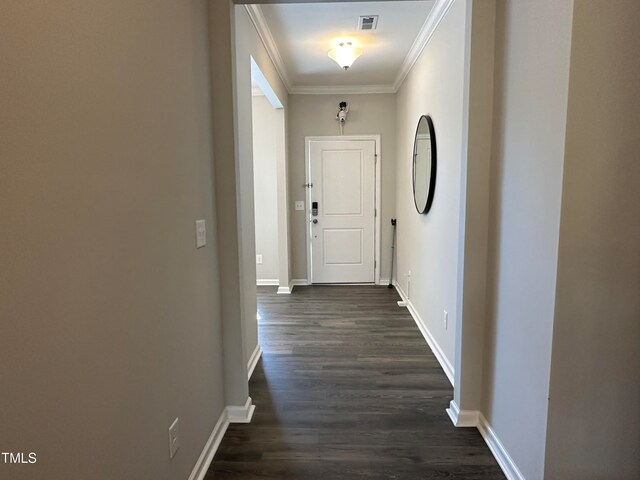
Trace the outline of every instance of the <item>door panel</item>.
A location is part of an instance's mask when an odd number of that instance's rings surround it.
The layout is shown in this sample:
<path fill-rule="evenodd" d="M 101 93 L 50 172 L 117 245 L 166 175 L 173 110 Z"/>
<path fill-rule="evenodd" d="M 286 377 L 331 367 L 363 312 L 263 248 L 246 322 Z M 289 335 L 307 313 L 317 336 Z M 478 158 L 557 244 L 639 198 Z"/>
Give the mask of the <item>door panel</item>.
<path fill-rule="evenodd" d="M 337 229 L 323 228 L 324 265 L 363 265 L 363 229 Z"/>
<path fill-rule="evenodd" d="M 310 201 L 318 203 L 318 216 L 310 216 L 311 258 L 311 283 L 367 283 L 374 282 L 375 228 L 375 142 L 360 140 L 328 140 L 326 141 L 310 141 L 309 146 L 309 183 L 314 185 L 310 190 Z"/>
<path fill-rule="evenodd" d="M 324 202 L 324 216 L 341 215 L 362 215 L 363 211 L 362 198 L 363 168 L 363 159 L 360 151 L 326 151 L 322 151 L 322 198 Z"/>

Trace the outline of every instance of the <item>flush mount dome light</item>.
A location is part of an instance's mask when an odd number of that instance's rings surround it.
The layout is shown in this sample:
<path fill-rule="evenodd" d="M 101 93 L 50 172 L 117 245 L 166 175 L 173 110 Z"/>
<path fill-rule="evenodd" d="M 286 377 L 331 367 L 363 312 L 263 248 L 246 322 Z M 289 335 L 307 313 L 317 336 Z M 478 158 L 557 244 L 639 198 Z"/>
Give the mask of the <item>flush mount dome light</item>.
<path fill-rule="evenodd" d="M 334 60 L 337 64 L 345 70 L 349 68 L 358 57 L 362 55 L 363 51 L 361 48 L 354 47 L 351 41 L 342 41 L 336 45 L 337 46 L 328 52 L 328 56 Z"/>

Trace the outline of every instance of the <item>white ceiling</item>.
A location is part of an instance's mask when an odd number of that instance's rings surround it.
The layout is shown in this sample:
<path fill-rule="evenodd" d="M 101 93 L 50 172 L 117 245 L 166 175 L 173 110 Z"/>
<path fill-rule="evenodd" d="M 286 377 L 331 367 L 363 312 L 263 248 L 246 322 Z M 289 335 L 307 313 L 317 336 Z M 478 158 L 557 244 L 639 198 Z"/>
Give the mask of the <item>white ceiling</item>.
<path fill-rule="evenodd" d="M 407 62 L 415 42 L 424 31 L 425 24 L 435 1 L 426 0 L 396 1 L 295 4 L 279 4 L 252 6 L 252 10 L 263 17 L 262 28 L 268 29 L 267 36 L 272 36 L 271 49 L 277 49 L 275 56 L 280 56 L 280 68 L 285 70 L 285 75 L 292 89 L 331 88 L 362 86 L 385 87 L 391 91 Z M 345 73 L 326 53 L 341 39 L 348 39 L 365 51 Z M 360 15 L 379 15 L 378 28 L 369 32 L 357 31 L 358 19 Z"/>

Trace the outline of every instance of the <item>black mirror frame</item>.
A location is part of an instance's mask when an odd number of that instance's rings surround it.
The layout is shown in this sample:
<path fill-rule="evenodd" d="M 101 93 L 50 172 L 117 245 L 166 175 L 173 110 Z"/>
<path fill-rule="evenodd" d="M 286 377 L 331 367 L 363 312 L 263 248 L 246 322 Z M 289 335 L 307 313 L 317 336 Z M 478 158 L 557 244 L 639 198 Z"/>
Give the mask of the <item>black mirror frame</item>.
<path fill-rule="evenodd" d="M 422 115 L 419 120 L 416 129 L 416 133 L 414 137 L 414 143 L 412 161 L 412 183 L 414 203 L 416 209 L 419 214 L 426 214 L 430 211 L 433 201 L 435 190 L 437 167 L 437 155 L 435 129 L 430 115 Z M 426 119 L 430 134 L 431 152 L 431 173 L 429 183 L 429 188 L 426 203 L 422 208 L 416 203 L 415 188 L 416 183 L 415 170 L 417 139 L 420 124 L 423 118 Z"/>

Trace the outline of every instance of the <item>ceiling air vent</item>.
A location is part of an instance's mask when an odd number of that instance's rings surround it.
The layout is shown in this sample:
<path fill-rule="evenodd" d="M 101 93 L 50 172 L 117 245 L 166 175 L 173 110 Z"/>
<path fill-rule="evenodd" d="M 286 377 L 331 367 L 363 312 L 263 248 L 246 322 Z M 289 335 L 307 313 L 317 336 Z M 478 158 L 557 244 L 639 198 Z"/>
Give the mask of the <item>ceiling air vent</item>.
<path fill-rule="evenodd" d="M 358 24 L 358 30 L 365 31 L 376 30 L 378 22 L 378 15 L 371 15 L 367 16 L 360 16 Z"/>

